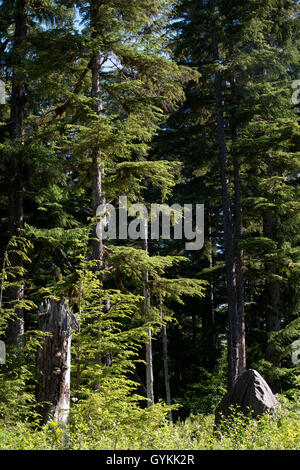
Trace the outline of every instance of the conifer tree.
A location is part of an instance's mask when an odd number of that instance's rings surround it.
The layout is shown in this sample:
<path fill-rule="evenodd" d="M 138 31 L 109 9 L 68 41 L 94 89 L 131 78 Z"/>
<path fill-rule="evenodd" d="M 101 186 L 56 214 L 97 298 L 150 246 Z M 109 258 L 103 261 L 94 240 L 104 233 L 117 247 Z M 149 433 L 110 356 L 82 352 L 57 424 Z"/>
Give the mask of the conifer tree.
<path fill-rule="evenodd" d="M 82 17 L 85 28 L 79 38 L 82 44 L 78 51 L 80 67 L 88 72 L 84 77 L 83 86 L 81 95 L 74 97 L 76 105 L 69 108 L 65 116 L 66 137 L 70 136 L 72 163 L 80 177 L 86 179 L 86 167 L 90 176 L 91 192 L 90 191 L 91 204 L 89 210 L 92 217 L 97 217 L 97 208 L 107 200 L 116 201 L 118 196 L 127 195 L 130 203 L 141 196 L 145 180 L 149 179 L 155 185 L 162 188 L 166 195 L 173 184 L 172 173 L 176 173 L 178 165 L 164 161 L 156 162 L 147 162 L 147 153 L 150 141 L 162 120 L 165 111 L 175 106 L 178 100 L 183 98 L 182 83 L 193 75 L 189 69 L 178 66 L 166 58 L 162 52 L 165 47 L 162 35 L 165 18 L 165 2 L 117 2 L 108 0 L 95 2 L 76 2 Z M 93 259 L 97 261 L 97 271 L 103 281 L 105 266 L 109 268 L 109 248 L 104 247 L 102 238 L 95 228 L 92 243 Z M 151 354 L 148 354 L 147 369 L 150 374 Z M 152 403 L 154 394 L 149 392 Z M 68 113 L 73 115 L 70 120 Z"/>
<path fill-rule="evenodd" d="M 29 156 L 34 148 L 37 154 L 38 145 L 41 146 L 41 142 L 33 139 L 34 127 L 28 118 L 31 114 L 37 112 L 37 107 L 41 113 L 42 105 L 40 101 L 32 106 L 32 80 L 42 76 L 37 70 L 41 56 L 41 47 L 37 47 L 35 40 L 37 36 L 43 37 L 43 29 L 40 25 L 44 22 L 52 22 L 55 28 L 65 15 L 65 6 L 57 6 L 55 2 L 46 2 L 32 3 L 24 0 L 17 0 L 13 2 L 1 1 L 2 34 L 1 66 L 9 96 L 8 101 L 10 110 L 8 115 L 6 108 L 1 118 L 4 122 L 1 139 L 2 151 L 2 159 L 1 164 L 3 168 L 4 182 L 8 181 L 7 194 L 7 214 L 6 235 L 3 241 L 4 248 L 11 237 L 20 236 L 24 226 L 24 215 L 25 193 L 29 191 L 29 180 L 32 176 L 29 169 L 33 162 Z M 9 323 L 7 333 L 7 342 L 14 344 L 21 344 L 21 338 L 24 333 L 24 312 L 17 308 L 16 313 Z M 24 285 L 18 282 L 18 286 L 11 286 L 6 295 L 6 301 L 11 304 L 22 300 L 24 293 Z M 11 261 L 13 266 L 22 266 L 22 260 L 15 252 Z M 49 146 L 49 140 L 45 146 Z"/>
<path fill-rule="evenodd" d="M 266 160 L 281 161 L 281 171 L 291 169 L 294 178 L 297 172 L 296 165 L 292 171 L 292 162 L 296 160 L 293 127 L 296 123 L 296 114 L 292 110 L 289 90 L 297 63 L 295 38 L 297 29 L 296 2 L 269 2 L 263 5 L 252 2 L 194 2 L 180 1 L 175 11 L 176 20 L 172 28 L 180 32 L 174 46 L 178 62 L 196 66 L 201 74 L 199 84 L 191 88 L 191 96 L 196 97 L 196 102 L 190 102 L 190 107 L 186 106 L 186 120 L 188 115 L 193 141 L 198 134 L 199 146 L 204 147 L 209 126 L 213 126 L 215 134 L 210 134 L 211 139 L 218 147 L 222 187 L 224 231 L 224 254 L 227 270 L 228 308 L 230 313 L 229 330 L 229 361 L 237 366 L 232 368 L 229 363 L 229 387 L 245 368 L 245 300 L 252 297 L 248 282 L 251 271 L 251 253 L 246 248 L 254 245 L 250 234 L 258 230 L 262 233 L 265 224 L 265 248 L 267 249 L 266 237 L 271 241 L 269 247 L 273 246 L 273 254 L 268 254 L 264 267 L 266 276 L 274 281 L 266 283 L 266 291 L 270 293 L 264 298 L 263 307 L 269 330 L 272 312 L 278 328 L 280 324 L 279 303 L 279 287 L 280 277 L 275 260 L 280 261 L 275 252 L 279 245 L 271 243 L 272 236 L 276 238 L 279 228 L 274 217 L 279 208 L 275 209 L 270 192 L 267 198 L 262 188 L 269 181 L 272 187 L 277 177 L 282 178 L 282 173 L 276 176 L 275 163 L 271 174 Z M 254 220 L 244 201 L 255 194 L 262 202 L 266 202 L 264 220 Z M 280 126 L 291 151 L 288 158 L 275 158 L 280 132 Z M 278 108 L 286 124 L 276 122 L 275 114 Z M 212 146 L 213 150 L 208 158 L 212 163 L 216 157 L 216 147 Z M 207 173 L 205 153 L 202 162 L 202 173 Z M 290 193 L 292 205 L 298 197 Z M 277 139 L 272 152 L 270 151 L 276 135 Z M 244 290 L 245 275 L 248 289 Z M 257 184 L 263 174 L 263 182 Z M 252 187 L 252 178 L 257 182 Z M 275 98 L 273 92 L 276 88 L 277 92 Z M 269 173 L 265 173 L 267 166 Z"/>
<path fill-rule="evenodd" d="M 14 7 L 14 20 L 15 24 L 13 41 L 13 45 L 11 97 L 10 126 L 10 138 L 12 142 L 12 148 L 18 148 L 17 152 L 14 151 L 9 163 L 9 180 L 8 203 L 8 227 L 9 237 L 19 236 L 23 227 L 23 194 L 24 190 L 23 173 L 24 157 L 22 147 L 24 143 L 25 92 L 25 81 L 24 72 L 22 68 L 23 55 L 25 51 L 25 44 L 27 31 L 28 13 L 28 2 L 26 1 L 16 1 Z M 24 313 L 22 309 L 18 309 L 15 316 L 9 323 L 7 333 L 7 343 L 19 344 L 24 333 Z M 24 294 L 22 285 L 11 287 L 8 293 L 8 301 L 11 303 L 22 300 Z M 22 261 L 17 255 L 10 261 L 14 266 L 18 266 Z"/>
<path fill-rule="evenodd" d="M 198 66 L 198 71 L 203 72 L 202 79 L 210 80 L 209 75 L 214 73 L 214 81 L 204 85 L 209 91 L 212 102 L 215 106 L 215 110 L 209 102 L 209 115 L 211 120 L 215 119 L 216 142 L 218 147 L 218 154 L 220 173 L 224 230 L 224 252 L 226 273 L 229 331 L 228 341 L 229 345 L 228 386 L 231 387 L 238 377 L 245 370 L 244 335 L 243 318 L 239 318 L 238 313 L 237 281 L 236 276 L 234 230 L 232 216 L 232 207 L 229 178 L 228 143 L 226 132 L 224 109 L 224 86 L 225 80 L 222 68 L 226 64 L 223 55 L 224 38 L 222 30 L 222 13 L 215 1 L 204 2 L 200 7 L 192 2 L 181 2 L 176 13 L 178 18 L 182 14 L 190 18 L 190 22 L 180 23 L 181 35 L 179 39 L 178 53 L 187 57 L 192 37 L 197 41 L 197 46 L 191 57 L 191 63 Z M 199 36 L 198 27 L 203 28 Z M 242 306 L 245 299 L 240 299 Z M 239 313 L 243 315 L 243 310 Z"/>

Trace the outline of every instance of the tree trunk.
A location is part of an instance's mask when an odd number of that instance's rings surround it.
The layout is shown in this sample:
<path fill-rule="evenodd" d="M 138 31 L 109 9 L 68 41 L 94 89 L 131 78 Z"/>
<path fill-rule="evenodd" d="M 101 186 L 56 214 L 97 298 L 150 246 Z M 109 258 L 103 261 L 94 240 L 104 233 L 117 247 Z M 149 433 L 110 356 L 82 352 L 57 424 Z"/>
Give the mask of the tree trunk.
<path fill-rule="evenodd" d="M 246 371 L 246 355 L 245 310 L 243 268 L 243 250 L 239 245 L 239 241 L 242 237 L 243 227 L 243 216 L 241 200 L 241 188 L 240 165 L 239 157 L 235 154 L 234 161 L 234 176 L 235 198 L 235 267 L 236 281 L 237 303 L 238 329 L 239 364 L 238 365 L 238 376 L 240 376 Z"/>
<path fill-rule="evenodd" d="M 94 148 L 92 156 L 92 208 L 94 217 L 96 217 L 98 207 L 103 204 L 105 204 L 105 198 L 102 189 L 103 170 L 102 161 L 102 153 L 100 148 Z M 101 77 L 101 59 L 100 50 L 94 53 L 91 60 L 92 84 L 91 95 L 96 101 L 94 112 L 99 116 L 101 115 L 103 108 L 102 100 Z M 99 274 L 99 279 L 102 280 L 103 260 L 103 240 L 99 231 L 96 234 L 96 225 L 93 231 L 93 260 L 97 261 L 95 268 Z M 93 29 L 92 34 L 92 38 L 95 39 L 98 37 L 99 23 L 99 6 L 101 2 L 95 1 L 90 3 L 90 24 Z"/>
<path fill-rule="evenodd" d="M 167 329 L 166 325 L 163 325 L 162 329 L 163 339 L 163 352 L 164 374 L 165 383 L 166 397 L 166 402 L 168 406 L 171 406 L 171 396 L 170 381 L 169 374 L 168 353 L 168 342 Z M 173 419 L 171 410 L 169 410 L 168 414 L 169 422 L 172 423 Z"/>
<path fill-rule="evenodd" d="M 43 423 L 46 424 L 49 420 L 53 419 L 63 426 L 67 424 L 69 414 L 70 400 L 70 374 L 71 352 L 71 341 L 73 328 L 78 325 L 76 318 L 68 308 L 65 299 L 59 304 L 53 300 L 41 306 L 38 318 L 38 322 L 39 330 L 47 334 L 44 338 L 42 345 L 38 350 L 37 361 L 37 400 L 40 404 L 40 411 Z"/>
<path fill-rule="evenodd" d="M 11 107 L 10 132 L 10 137 L 11 141 L 16 142 L 16 148 L 20 147 L 23 142 L 24 134 L 25 92 L 25 75 L 17 69 L 21 67 L 27 32 L 28 10 L 28 4 L 27 0 L 16 0 L 15 29 L 13 43 L 14 54 L 12 78 Z M 23 172 L 24 158 L 22 149 L 12 156 L 9 165 L 8 198 L 8 237 L 19 236 L 23 227 L 23 195 L 24 191 Z M 15 309 L 15 317 L 10 319 L 6 333 L 6 338 L 7 344 L 18 345 L 22 345 L 22 339 L 24 332 L 24 310 L 21 308 Z M 21 277 L 17 275 L 15 279 L 18 285 L 12 286 L 7 290 L 8 301 L 11 307 L 17 302 L 21 301 L 24 296 L 24 290 Z M 21 257 L 16 253 L 12 253 L 9 260 L 12 267 L 17 266 L 22 267 L 23 263 Z"/>
<path fill-rule="evenodd" d="M 215 324 L 215 299 L 214 301 L 215 294 L 214 281 L 213 278 L 210 282 L 210 322 L 213 330 L 212 333 L 211 339 L 214 346 L 215 348 L 217 341 L 216 342 Z M 213 247 L 212 226 L 211 215 L 209 212 L 209 265 L 211 270 L 212 270 L 214 266 Z"/>
<path fill-rule="evenodd" d="M 164 375 L 165 382 L 166 398 L 166 402 L 168 406 L 171 406 L 171 391 L 170 387 L 169 368 L 168 345 L 168 341 L 167 328 L 166 324 L 163 324 L 162 329 L 163 349 L 163 353 Z M 162 297 L 160 293 L 159 300 L 161 320 L 163 322 L 162 298 Z M 170 409 L 168 413 L 169 422 L 172 423 L 173 421 L 172 412 Z"/>
<path fill-rule="evenodd" d="M 234 261 L 235 257 L 233 236 L 232 231 L 231 208 L 229 190 L 229 184 L 227 176 L 227 155 L 224 131 L 224 125 L 222 112 L 219 106 L 217 112 L 218 125 L 219 159 L 221 171 L 222 198 L 224 225 L 224 243 L 226 271 L 228 306 L 229 324 L 229 358 L 228 381 L 228 388 L 230 389 L 238 378 L 239 364 L 238 326 L 237 305 L 237 298 Z M 216 77 L 216 89 L 218 90 L 221 84 L 220 79 Z"/>
<path fill-rule="evenodd" d="M 228 175 L 227 152 L 223 111 L 222 80 L 222 75 L 218 69 L 215 75 L 215 89 L 218 139 L 219 153 L 219 160 L 221 176 L 221 185 L 224 227 L 224 245 L 226 269 L 227 290 L 228 304 L 229 329 L 228 350 L 228 389 L 230 390 L 237 379 L 239 375 L 239 339 L 237 307 L 236 278 L 235 280 L 235 255 L 231 209 L 230 193 Z M 212 26 L 213 56 L 215 61 L 220 63 L 216 26 L 216 21 L 213 19 Z M 213 0 L 212 5 L 213 11 L 215 11 L 215 1 Z"/>
<path fill-rule="evenodd" d="M 154 385 L 153 366 L 152 343 L 152 330 L 150 326 L 147 331 L 146 354 L 146 384 L 147 392 L 148 406 L 154 405 Z M 151 302 L 150 293 L 147 284 L 149 277 L 148 270 L 144 274 L 144 280 L 145 282 L 144 287 L 145 309 L 148 322 L 150 320 L 149 315 L 149 310 L 151 306 Z M 149 220 L 145 219 L 145 237 L 144 248 L 147 253 L 148 251 L 148 221 Z"/>
<path fill-rule="evenodd" d="M 102 160 L 102 149 L 97 147 L 93 149 L 92 156 L 92 206 L 93 216 L 96 217 L 99 206 L 105 207 L 106 199 L 103 190 L 103 186 L 104 170 Z M 102 68 L 101 61 L 101 53 L 100 49 L 93 54 L 90 62 L 91 66 L 92 80 L 91 97 L 95 99 L 95 105 L 94 112 L 99 118 L 103 111 L 101 79 Z M 97 230 L 99 220 L 98 219 L 93 229 L 92 245 L 93 261 L 95 261 L 94 269 L 101 284 L 103 283 L 103 275 L 105 267 L 104 260 L 103 226 L 99 225 L 100 229 Z M 100 0 L 95 0 L 90 3 L 90 25 L 92 29 L 92 37 L 95 41 L 99 36 L 99 32 L 101 29 L 101 19 L 99 13 L 100 6 L 103 2 Z M 99 359 L 99 363 L 103 362 L 108 366 L 112 366 L 112 356 L 109 351 L 103 360 L 100 350 Z M 110 299 L 108 298 L 103 308 L 108 312 L 110 309 Z M 98 334 L 101 336 L 101 329 Z M 99 295 L 101 298 L 101 291 Z"/>
<path fill-rule="evenodd" d="M 243 234 L 243 220 L 242 197 L 241 164 L 240 157 L 235 151 L 233 158 L 234 170 L 234 198 L 235 220 L 234 243 L 235 241 L 235 267 L 236 281 L 237 303 L 237 308 L 239 336 L 239 366 L 238 375 L 240 376 L 246 371 L 246 342 L 245 319 L 245 297 L 243 271 L 244 259 L 243 250 L 239 244 Z M 233 107 L 232 126 L 232 141 L 235 142 L 238 137 L 235 112 L 239 105 L 237 100 L 235 83 L 235 79 L 232 75 L 231 80 L 231 95 Z"/>

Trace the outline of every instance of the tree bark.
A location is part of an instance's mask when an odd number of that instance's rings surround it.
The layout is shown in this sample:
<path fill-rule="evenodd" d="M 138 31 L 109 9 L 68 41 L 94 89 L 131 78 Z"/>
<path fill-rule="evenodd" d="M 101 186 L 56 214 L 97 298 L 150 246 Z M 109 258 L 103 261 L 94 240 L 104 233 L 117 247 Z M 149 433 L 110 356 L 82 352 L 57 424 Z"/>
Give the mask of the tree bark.
<path fill-rule="evenodd" d="M 103 167 L 101 147 L 94 147 L 92 154 L 92 209 L 94 217 L 97 217 L 97 211 L 100 206 L 104 207 L 106 203 L 106 198 L 103 189 L 104 168 Z M 101 53 L 100 49 L 93 53 L 90 63 L 92 76 L 91 97 L 95 99 L 95 106 L 94 111 L 96 116 L 100 117 L 103 111 L 102 91 L 101 80 L 102 67 L 101 62 Z M 97 230 L 99 220 L 98 219 L 93 229 L 92 248 L 93 261 L 95 261 L 94 269 L 101 284 L 103 286 L 105 264 L 104 259 L 103 226 L 99 225 L 100 229 Z M 99 37 L 101 30 L 101 18 L 99 14 L 100 7 L 103 2 L 102 0 L 95 0 L 90 3 L 90 26 L 92 30 L 91 37 L 96 41 Z M 105 359 L 103 359 L 100 350 L 99 359 L 99 363 L 103 362 L 108 366 L 112 366 L 113 362 L 112 356 L 110 352 L 107 353 Z M 110 309 L 110 299 L 108 298 L 103 306 L 107 313 Z M 101 329 L 99 333 L 101 337 Z M 101 298 L 101 291 L 99 295 Z"/>
<path fill-rule="evenodd" d="M 168 406 L 171 406 L 171 390 L 170 386 L 169 367 L 168 348 L 168 344 L 167 327 L 165 324 L 162 326 L 163 346 L 163 352 L 164 374 L 165 383 L 166 397 L 166 402 Z M 170 409 L 168 413 L 169 422 L 172 423 L 173 421 L 172 412 Z M 163 316 L 162 313 L 162 301 L 160 297 L 160 303 L 161 317 Z"/>
<path fill-rule="evenodd" d="M 224 246 L 226 271 L 228 306 L 229 328 L 228 351 L 228 389 L 230 390 L 237 379 L 239 375 L 239 350 L 237 300 L 235 272 L 235 255 L 231 209 L 230 193 L 228 175 L 227 151 L 223 110 L 222 81 L 222 77 L 221 73 L 218 69 L 215 74 L 215 90 L 218 140 L 219 152 L 219 161 L 221 177 L 221 185 L 223 213 L 224 227 Z M 220 64 L 216 25 L 216 21 L 212 20 L 212 27 L 213 59 Z M 211 2 L 213 11 L 215 11 L 215 1 Z"/>
<path fill-rule="evenodd" d="M 212 343 L 215 347 L 217 342 L 216 340 L 215 323 L 215 291 L 214 282 L 213 278 L 210 282 L 210 322 L 213 329 L 212 335 L 211 340 L 212 338 Z M 211 270 L 213 269 L 214 265 L 213 246 L 212 227 L 211 215 L 209 212 L 209 266 Z"/>
<path fill-rule="evenodd" d="M 102 190 L 103 170 L 101 149 L 95 148 L 92 154 L 92 208 L 94 216 L 96 217 L 98 207 L 103 204 L 105 204 L 105 197 Z M 102 100 L 101 77 L 101 58 L 100 49 L 93 54 L 91 61 L 92 82 L 91 97 L 95 99 L 96 102 L 94 110 L 97 116 L 101 115 L 103 108 Z M 101 272 L 103 268 L 103 240 L 101 236 L 99 238 L 99 230 L 97 235 L 95 225 L 93 232 L 93 260 L 97 261 L 95 268 L 99 274 L 99 279 L 102 280 Z M 99 7 L 101 2 L 95 1 L 90 3 L 90 25 L 92 29 L 92 38 L 97 40 L 99 27 Z"/>
<path fill-rule="evenodd" d="M 236 281 L 237 303 L 239 350 L 239 358 L 238 375 L 240 376 L 246 371 L 246 339 L 245 316 L 245 301 L 244 278 L 243 274 L 244 258 L 243 250 L 239 244 L 243 234 L 243 219 L 242 196 L 241 163 L 240 156 L 234 151 L 233 159 L 234 171 L 234 198 L 235 220 L 234 238 L 235 248 L 235 269 Z M 232 119 L 232 142 L 234 143 L 238 137 L 238 132 L 236 122 L 235 110 L 238 106 L 236 92 L 235 79 L 233 75 L 231 78 L 231 95 L 233 107 L 234 107 Z"/>
<path fill-rule="evenodd" d="M 165 382 L 166 398 L 166 402 L 168 406 L 171 406 L 172 402 L 171 401 L 171 390 L 170 386 L 169 367 L 168 343 L 167 326 L 163 322 L 164 321 L 162 305 L 162 297 L 160 293 L 159 297 L 160 313 L 162 323 L 163 323 L 162 329 L 163 349 L 163 353 L 164 375 Z M 172 411 L 170 409 L 168 413 L 169 422 L 172 423 L 173 421 Z"/>
<path fill-rule="evenodd" d="M 15 29 L 13 43 L 14 55 L 12 77 L 11 108 L 10 131 L 10 138 L 12 142 L 16 142 L 16 147 L 20 147 L 23 142 L 24 136 L 25 94 L 25 75 L 17 69 L 21 67 L 27 33 L 28 11 L 28 4 L 27 0 L 17 0 L 15 11 Z M 23 171 L 24 161 L 23 150 L 18 150 L 20 151 L 13 155 L 9 162 L 8 201 L 8 238 L 10 239 L 14 236 L 19 236 L 23 227 L 24 216 L 23 211 L 23 198 L 24 190 Z M 10 319 L 6 333 L 6 338 L 7 344 L 18 345 L 22 345 L 22 339 L 24 332 L 24 310 L 21 308 L 15 308 L 15 317 Z M 8 301 L 11 307 L 17 302 L 21 301 L 24 296 L 24 291 L 21 276 L 17 275 L 15 279 L 18 285 L 12 286 L 7 290 Z M 12 267 L 22 267 L 23 263 L 21 257 L 16 253 L 10 254 L 10 262 Z"/>
<path fill-rule="evenodd" d="M 146 354 L 146 379 L 147 397 L 148 401 L 147 405 L 150 406 L 154 405 L 154 384 L 153 365 L 152 342 L 152 330 L 150 326 L 147 331 Z M 145 310 L 148 321 L 150 320 L 149 315 L 149 310 L 151 306 L 151 302 L 150 293 L 147 284 L 149 277 L 148 271 L 145 271 L 144 275 L 144 279 L 145 283 L 144 286 Z M 144 249 L 148 254 L 148 221 L 149 220 L 145 219 L 145 234 Z"/>
<path fill-rule="evenodd" d="M 68 308 L 65 299 L 59 304 L 52 300 L 41 306 L 38 318 L 38 322 L 39 330 L 46 334 L 43 340 L 42 347 L 39 348 L 37 356 L 37 390 L 36 392 L 37 400 L 40 404 L 40 411 L 43 423 L 46 424 L 49 420 L 53 419 L 63 426 L 67 424 L 69 414 L 70 402 L 70 376 L 71 354 L 71 341 L 73 328 L 78 325 L 76 318 Z"/>
<path fill-rule="evenodd" d="M 234 157 L 234 176 L 235 198 L 235 267 L 236 281 L 237 303 L 238 329 L 238 342 L 239 352 L 238 375 L 239 377 L 246 371 L 246 355 L 245 310 L 244 290 L 243 267 L 243 251 L 238 242 L 241 240 L 243 231 L 243 216 L 241 200 L 241 187 L 240 164 L 240 159 L 236 154 Z"/>

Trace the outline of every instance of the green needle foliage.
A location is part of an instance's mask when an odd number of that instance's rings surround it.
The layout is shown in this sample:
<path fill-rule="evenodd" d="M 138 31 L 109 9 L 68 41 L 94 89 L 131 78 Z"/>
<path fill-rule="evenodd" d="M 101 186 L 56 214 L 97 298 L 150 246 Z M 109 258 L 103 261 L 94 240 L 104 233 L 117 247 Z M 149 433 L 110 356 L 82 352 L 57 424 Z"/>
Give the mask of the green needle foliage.
<path fill-rule="evenodd" d="M 0 79 L 5 85 L 5 103 L 0 105 L 0 340 L 6 342 L 6 364 L 0 365 L 0 449 L 299 449 L 299 367 L 293 349 L 299 339 L 300 281 L 299 103 L 294 101 L 299 75 L 299 2 L 295 0 L 92 0 L 0 0 Z M 76 318 L 71 347 L 71 403 L 67 431 L 52 419 L 41 428 L 35 395 L 37 351 L 43 346 L 44 334 L 38 330 L 38 306 L 47 299 L 57 303 L 64 299 Z M 148 240 L 100 239 L 96 236 L 97 209 L 103 202 L 118 206 L 120 196 L 127 196 L 128 209 L 137 202 L 150 209 L 151 204 L 205 204 L 205 244 L 201 251 L 187 251 L 184 240 L 151 239 L 150 229 Z M 244 419 L 236 409 L 234 418 L 217 432 L 213 425 L 213 410 L 226 390 L 226 370 L 232 370 L 233 349 L 237 344 L 239 358 L 247 357 L 246 368 L 257 368 L 279 396 L 283 406 L 276 416 L 265 416 L 258 420 Z"/>

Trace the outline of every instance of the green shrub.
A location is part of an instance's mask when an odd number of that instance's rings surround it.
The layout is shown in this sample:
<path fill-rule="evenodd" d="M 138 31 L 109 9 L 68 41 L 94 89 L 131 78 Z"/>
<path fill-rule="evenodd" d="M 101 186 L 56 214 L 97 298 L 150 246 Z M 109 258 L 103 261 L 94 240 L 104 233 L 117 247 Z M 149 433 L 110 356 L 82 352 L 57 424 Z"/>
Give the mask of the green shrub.
<path fill-rule="evenodd" d="M 55 422 L 51 422 L 41 430 L 35 430 L 24 424 L 20 424 L 14 428 L 4 427 L 0 430 L 0 450 L 17 449 L 27 450 L 42 449 L 54 450 L 66 448 L 88 450 L 213 450 L 300 450 L 300 417 L 299 412 L 294 412 L 282 407 L 274 416 L 266 415 L 257 420 L 246 418 L 236 411 L 230 421 L 224 422 L 222 429 L 216 430 L 214 423 L 214 415 L 192 415 L 183 422 L 169 424 L 167 418 L 168 408 L 162 404 L 158 404 L 153 407 L 138 410 L 138 408 L 128 409 L 124 407 L 123 412 L 118 419 L 106 409 L 93 410 L 94 403 L 90 403 L 90 415 L 78 411 L 72 415 L 71 423 L 68 430 L 62 430 Z"/>

